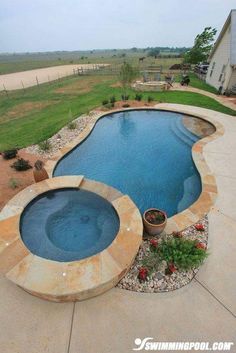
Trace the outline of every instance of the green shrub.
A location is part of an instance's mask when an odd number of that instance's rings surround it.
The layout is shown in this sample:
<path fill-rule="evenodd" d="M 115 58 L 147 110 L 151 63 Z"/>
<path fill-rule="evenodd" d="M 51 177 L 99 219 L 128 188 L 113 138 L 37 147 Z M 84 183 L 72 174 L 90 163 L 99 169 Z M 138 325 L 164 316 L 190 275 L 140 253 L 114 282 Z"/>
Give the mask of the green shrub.
<path fill-rule="evenodd" d="M 108 109 L 112 109 L 114 107 L 114 103 L 110 103 L 108 102 L 104 107 Z"/>
<path fill-rule="evenodd" d="M 122 101 L 127 101 L 129 99 L 129 95 L 127 94 L 122 94 L 121 97 Z"/>
<path fill-rule="evenodd" d="M 49 140 L 47 140 L 40 142 L 38 145 L 40 150 L 46 152 L 50 151 L 52 147 L 52 146 Z"/>
<path fill-rule="evenodd" d="M 154 249 L 153 252 L 157 252 L 159 257 L 161 261 L 164 260 L 169 264 L 174 264 L 180 270 L 188 270 L 200 266 L 203 261 L 208 255 L 208 254 L 204 249 L 200 249 L 196 247 L 197 241 L 182 239 L 184 238 L 172 238 L 174 239 L 165 240 L 161 242 L 157 249 Z"/>
<path fill-rule="evenodd" d="M 141 101 L 142 99 L 142 94 L 138 93 L 136 93 L 135 98 L 136 101 Z"/>
<path fill-rule="evenodd" d="M 128 104 L 123 104 L 122 107 L 127 108 L 131 106 Z"/>
<path fill-rule="evenodd" d="M 116 100 L 115 96 L 112 96 L 110 99 L 110 103 L 113 104 L 117 101 Z"/>
<path fill-rule="evenodd" d="M 105 98 L 102 102 L 103 107 L 104 106 L 108 104 L 110 102 L 106 99 Z"/>
<path fill-rule="evenodd" d="M 12 164 L 11 167 L 18 171 L 25 171 L 32 168 L 32 166 L 30 165 L 28 160 L 24 160 L 23 158 L 18 158 L 20 159 L 16 159 L 18 160 Z"/>
<path fill-rule="evenodd" d="M 72 121 L 67 124 L 67 128 L 70 130 L 75 130 L 77 127 L 77 122 L 76 121 Z"/>
<path fill-rule="evenodd" d="M 15 189 L 19 187 L 21 185 L 21 181 L 17 179 L 13 178 L 10 178 L 8 184 L 11 189 Z"/>
<path fill-rule="evenodd" d="M 6 160 L 12 159 L 16 157 L 18 152 L 17 149 L 10 149 L 12 150 L 7 150 L 1 153 L 3 158 Z"/>
<path fill-rule="evenodd" d="M 152 96 L 148 96 L 147 100 L 149 104 L 150 103 L 155 100 L 154 99 Z"/>

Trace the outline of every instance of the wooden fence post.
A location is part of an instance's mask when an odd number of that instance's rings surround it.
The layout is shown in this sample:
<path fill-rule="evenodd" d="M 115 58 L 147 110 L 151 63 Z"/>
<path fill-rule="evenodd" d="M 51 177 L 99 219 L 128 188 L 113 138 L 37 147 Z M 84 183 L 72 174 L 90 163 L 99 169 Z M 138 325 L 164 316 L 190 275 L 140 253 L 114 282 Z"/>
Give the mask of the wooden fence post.
<path fill-rule="evenodd" d="M 6 94 L 7 98 L 9 98 L 9 96 L 6 88 L 4 84 L 3 83 L 3 87 Z"/>

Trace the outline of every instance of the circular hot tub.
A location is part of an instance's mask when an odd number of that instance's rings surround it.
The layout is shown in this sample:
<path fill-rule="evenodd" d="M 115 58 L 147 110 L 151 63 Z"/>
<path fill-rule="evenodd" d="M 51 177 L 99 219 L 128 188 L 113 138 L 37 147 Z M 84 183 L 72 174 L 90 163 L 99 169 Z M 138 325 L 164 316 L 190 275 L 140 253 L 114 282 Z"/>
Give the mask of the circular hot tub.
<path fill-rule="evenodd" d="M 20 227 L 20 231 L 23 242 L 32 253 L 44 258 L 57 261 L 73 261 L 82 259 L 99 253 L 110 245 L 116 236 L 119 230 L 119 218 L 112 204 L 102 197 L 93 192 L 76 188 L 66 188 L 48 191 L 35 198 L 24 210 L 21 217 Z"/>
<path fill-rule="evenodd" d="M 141 216 L 136 206 L 130 198 L 117 190 L 102 183 L 86 179 L 82 176 L 65 176 L 49 179 L 32 185 L 23 190 L 9 201 L 0 214 L 0 224 L 1 228 L 0 243 L 4 247 L 0 252 L 0 270 L 5 276 L 28 292 L 41 298 L 53 301 L 70 301 L 83 300 L 100 294 L 115 286 L 126 273 L 130 267 L 137 253 L 142 240 L 143 225 Z"/>

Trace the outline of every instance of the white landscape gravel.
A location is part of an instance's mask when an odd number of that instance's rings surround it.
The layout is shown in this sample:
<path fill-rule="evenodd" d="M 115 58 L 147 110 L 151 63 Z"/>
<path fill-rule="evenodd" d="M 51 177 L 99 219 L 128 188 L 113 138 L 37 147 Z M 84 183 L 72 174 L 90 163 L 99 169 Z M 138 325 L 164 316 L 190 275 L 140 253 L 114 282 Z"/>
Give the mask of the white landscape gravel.
<path fill-rule="evenodd" d="M 193 279 L 199 268 L 187 271 L 177 271 L 170 275 L 165 275 L 166 263 L 161 263 L 157 271 L 153 272 L 150 276 L 148 276 L 146 281 L 140 281 L 138 277 L 139 269 L 142 265 L 143 260 L 150 250 L 150 239 L 156 239 L 161 242 L 161 239 L 153 237 L 144 239 L 138 253 L 132 266 L 129 271 L 123 279 L 118 283 L 117 287 L 120 288 L 133 291 L 140 292 L 152 293 L 157 292 L 166 292 L 175 290 L 180 288 L 186 285 Z M 208 219 L 206 215 L 205 217 L 198 222 L 204 226 L 204 231 L 202 232 L 196 230 L 194 225 L 187 228 L 182 232 L 183 238 L 191 240 L 197 240 L 207 245 L 208 237 Z M 168 238 L 173 236 L 171 235 L 164 235 L 163 236 Z"/>

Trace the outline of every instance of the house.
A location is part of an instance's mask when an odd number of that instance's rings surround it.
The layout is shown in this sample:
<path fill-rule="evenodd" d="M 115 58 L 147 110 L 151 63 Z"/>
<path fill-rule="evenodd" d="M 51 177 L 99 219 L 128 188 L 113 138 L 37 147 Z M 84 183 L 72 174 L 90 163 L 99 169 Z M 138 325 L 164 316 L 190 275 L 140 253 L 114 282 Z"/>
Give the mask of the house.
<path fill-rule="evenodd" d="M 206 82 L 217 89 L 224 93 L 232 90 L 236 93 L 236 9 L 230 11 L 230 13 L 216 41 L 212 51 L 209 58 L 210 62 L 206 78 Z"/>

